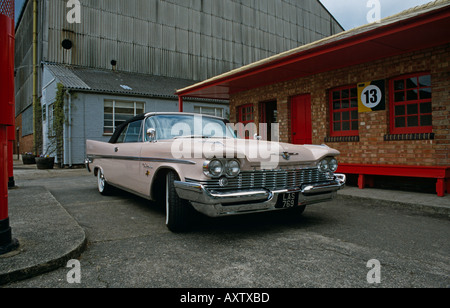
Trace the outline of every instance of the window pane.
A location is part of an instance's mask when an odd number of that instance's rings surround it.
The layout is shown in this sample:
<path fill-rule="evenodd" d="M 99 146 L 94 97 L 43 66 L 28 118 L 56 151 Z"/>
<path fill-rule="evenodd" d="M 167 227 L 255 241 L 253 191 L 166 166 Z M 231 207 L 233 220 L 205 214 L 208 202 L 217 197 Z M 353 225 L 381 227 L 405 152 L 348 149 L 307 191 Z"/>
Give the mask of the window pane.
<path fill-rule="evenodd" d="M 353 108 L 357 108 L 358 106 L 358 100 L 356 99 L 352 99 L 351 102 L 351 106 L 349 107 Z"/>
<path fill-rule="evenodd" d="M 399 105 L 401 106 L 396 106 L 395 109 L 395 115 L 397 116 L 404 115 L 406 114 L 405 110 L 405 106 L 403 105 Z"/>
<path fill-rule="evenodd" d="M 342 108 L 344 109 L 348 109 L 350 105 L 349 102 L 349 100 L 346 100 L 342 101 Z"/>
<path fill-rule="evenodd" d="M 349 131 L 350 129 L 350 122 L 343 122 L 342 125 L 342 130 L 345 131 Z"/>
<path fill-rule="evenodd" d="M 427 114 L 432 113 L 432 104 L 430 103 L 424 103 L 420 105 L 420 110 L 421 114 Z"/>
<path fill-rule="evenodd" d="M 342 120 L 346 121 L 350 120 L 350 112 L 343 112 L 342 115 Z"/>
<path fill-rule="evenodd" d="M 410 90 L 408 91 L 407 92 L 407 100 L 409 101 L 413 100 L 417 100 L 418 99 L 418 95 L 417 90 Z"/>
<path fill-rule="evenodd" d="M 359 118 L 358 111 L 352 111 L 352 114 L 351 119 L 354 120 L 358 120 Z"/>
<path fill-rule="evenodd" d="M 334 121 L 341 121 L 341 113 L 334 113 Z"/>
<path fill-rule="evenodd" d="M 116 101 L 115 106 L 117 108 L 129 108 L 134 109 L 134 102 L 120 102 Z"/>
<path fill-rule="evenodd" d="M 430 75 L 427 75 L 419 77 L 419 81 L 420 87 L 431 87 L 431 77 Z"/>
<path fill-rule="evenodd" d="M 334 131 L 341 131 L 341 123 L 340 122 L 336 122 L 335 124 L 334 122 Z"/>
<path fill-rule="evenodd" d="M 401 128 L 406 127 L 406 122 L 404 117 L 400 117 L 395 119 L 395 127 L 397 128 Z"/>
<path fill-rule="evenodd" d="M 406 85 L 407 89 L 416 88 L 418 87 L 418 81 L 417 77 L 413 77 L 413 78 L 406 79 Z"/>
<path fill-rule="evenodd" d="M 114 127 L 113 121 L 104 121 L 104 126 L 107 127 Z"/>
<path fill-rule="evenodd" d="M 359 130 L 359 122 L 357 121 L 353 121 L 352 124 L 352 130 Z"/>
<path fill-rule="evenodd" d="M 333 94 L 333 100 L 340 100 L 341 96 L 340 95 L 340 91 L 334 91 Z"/>
<path fill-rule="evenodd" d="M 111 127 L 105 127 L 104 130 L 104 134 L 112 134 L 114 133 L 114 129 Z"/>
<path fill-rule="evenodd" d="M 117 125 L 117 121 L 125 122 L 126 121 L 130 119 L 130 118 L 134 116 L 133 114 L 117 114 L 117 112 L 115 117 L 116 121 L 116 127 Z"/>
<path fill-rule="evenodd" d="M 127 114 L 133 116 L 134 116 L 134 107 L 130 108 L 122 108 L 124 107 L 118 108 L 116 107 L 115 111 L 117 115 L 118 114 Z"/>
<path fill-rule="evenodd" d="M 341 109 L 340 102 L 338 101 L 339 102 L 334 102 L 333 105 L 333 109 L 335 110 L 337 110 Z"/>
<path fill-rule="evenodd" d="M 351 98 L 355 98 L 359 95 L 358 94 L 357 88 L 351 88 L 350 91 L 350 96 Z"/>
<path fill-rule="evenodd" d="M 405 93 L 403 92 L 397 92 L 399 93 L 395 93 L 395 102 L 401 102 L 405 101 Z"/>
<path fill-rule="evenodd" d="M 418 105 L 416 104 L 411 104 L 407 105 L 407 114 L 410 115 L 414 115 L 418 114 Z"/>
<path fill-rule="evenodd" d="M 107 120 L 111 120 L 112 122 L 113 118 L 113 115 L 110 113 L 106 113 L 105 112 L 104 117 L 105 122 Z"/>
<path fill-rule="evenodd" d="M 404 80 L 398 80 L 394 82 L 394 90 L 404 90 L 405 86 L 404 85 Z"/>
<path fill-rule="evenodd" d="M 408 127 L 415 127 L 419 126 L 419 122 L 418 124 L 419 119 L 418 116 L 414 116 L 412 117 L 408 117 Z"/>
<path fill-rule="evenodd" d="M 425 89 L 420 89 L 420 99 L 431 99 L 432 97 L 431 88 L 423 88 Z"/>
<path fill-rule="evenodd" d="M 432 126 L 432 117 L 431 115 L 427 115 L 425 116 L 421 116 L 421 126 Z"/>
<path fill-rule="evenodd" d="M 342 90 L 342 97 L 343 99 L 348 98 L 349 98 L 349 89 L 344 89 L 346 90 Z"/>

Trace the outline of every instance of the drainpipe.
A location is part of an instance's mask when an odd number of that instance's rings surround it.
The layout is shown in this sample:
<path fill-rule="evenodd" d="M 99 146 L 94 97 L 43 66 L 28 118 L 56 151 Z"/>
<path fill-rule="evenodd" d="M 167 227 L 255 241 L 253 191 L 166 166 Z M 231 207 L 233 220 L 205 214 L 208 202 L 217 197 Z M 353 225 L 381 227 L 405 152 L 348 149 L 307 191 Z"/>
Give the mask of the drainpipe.
<path fill-rule="evenodd" d="M 67 123 L 68 129 L 68 158 L 69 168 L 71 168 L 73 167 L 72 156 L 72 118 L 71 111 L 72 99 L 72 95 L 68 89 L 66 92 L 66 93 L 68 96 L 68 119 Z"/>
<path fill-rule="evenodd" d="M 37 0 L 33 0 L 33 65 L 33 74 L 32 72 L 33 80 L 33 91 L 32 95 L 33 113 L 33 130 L 34 146 L 34 150 L 36 155 L 40 154 L 39 152 L 38 154 L 37 121 L 41 117 L 37 117 L 36 113 L 38 101 L 38 86 L 37 57 L 37 45 L 38 37 L 37 31 L 38 15 L 37 13 L 38 9 Z"/>

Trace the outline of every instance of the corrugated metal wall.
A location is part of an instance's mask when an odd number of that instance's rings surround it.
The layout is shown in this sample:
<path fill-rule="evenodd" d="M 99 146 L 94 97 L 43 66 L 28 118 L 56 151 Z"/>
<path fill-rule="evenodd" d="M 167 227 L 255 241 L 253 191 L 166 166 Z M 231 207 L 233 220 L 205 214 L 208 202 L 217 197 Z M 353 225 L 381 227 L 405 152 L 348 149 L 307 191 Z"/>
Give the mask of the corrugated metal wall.
<path fill-rule="evenodd" d="M 203 80 L 236 68 L 342 31 L 341 28 L 317 0 L 116 0 L 81 0 L 81 24 L 71 24 L 67 22 L 67 0 L 41 0 L 39 4 L 39 61 L 62 63 L 97 68 L 111 69 L 111 60 L 117 60 L 117 70 L 197 80 Z M 16 33 L 16 113 L 18 114 L 31 104 L 32 80 L 31 76 L 32 36 L 32 1 L 29 1 Z M 62 39 L 71 39 L 74 44 L 70 51 L 64 50 L 61 46 Z"/>
<path fill-rule="evenodd" d="M 49 14 L 48 55 L 46 61 L 109 69 L 111 60 L 117 60 L 117 69 L 125 71 L 160 75 L 197 80 L 205 79 L 235 68 L 336 33 L 342 30 L 317 0 L 128 0 L 91 0 L 82 1 L 81 24 L 69 24 L 62 13 L 68 11 L 65 0 L 53 0 L 48 2 Z M 74 41 L 74 48 L 69 52 L 63 50 L 59 44 L 65 37 Z"/>

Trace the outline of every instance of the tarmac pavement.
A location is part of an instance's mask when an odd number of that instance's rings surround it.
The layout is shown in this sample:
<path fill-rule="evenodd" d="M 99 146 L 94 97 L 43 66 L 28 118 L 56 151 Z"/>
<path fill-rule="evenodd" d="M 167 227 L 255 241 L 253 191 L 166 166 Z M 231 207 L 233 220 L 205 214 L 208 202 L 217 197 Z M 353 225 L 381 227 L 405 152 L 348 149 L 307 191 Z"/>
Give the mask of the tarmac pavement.
<path fill-rule="evenodd" d="M 18 239 L 20 244 L 19 249 L 6 255 L 0 257 L 0 285 L 33 277 L 65 266 L 69 260 L 79 258 L 87 246 L 87 234 L 45 187 L 20 187 L 9 190 L 9 213 L 13 237 Z M 338 199 L 357 198 L 363 200 L 376 200 L 375 204 L 379 206 L 386 206 L 417 211 L 426 215 L 434 215 L 450 217 L 450 194 L 443 198 L 430 194 L 373 189 L 360 190 L 354 187 L 347 187 L 339 193 Z M 35 166 L 24 166 L 17 160 L 15 166 L 15 181 L 42 178 L 52 178 L 81 175 L 87 172 L 83 169 L 71 169 L 37 170 Z"/>

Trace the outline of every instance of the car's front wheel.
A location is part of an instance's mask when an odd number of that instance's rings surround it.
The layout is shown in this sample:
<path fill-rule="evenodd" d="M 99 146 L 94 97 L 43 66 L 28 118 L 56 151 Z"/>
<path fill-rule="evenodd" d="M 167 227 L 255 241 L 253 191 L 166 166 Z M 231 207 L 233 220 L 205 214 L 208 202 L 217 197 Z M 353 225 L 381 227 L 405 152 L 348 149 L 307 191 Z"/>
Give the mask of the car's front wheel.
<path fill-rule="evenodd" d="M 166 176 L 165 195 L 166 219 L 166 227 L 173 232 L 180 232 L 187 231 L 189 226 L 192 213 L 192 208 L 188 201 L 181 199 L 178 195 L 175 188 L 174 183 L 178 178 L 176 173 L 172 171 L 169 171 Z"/>

